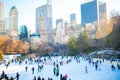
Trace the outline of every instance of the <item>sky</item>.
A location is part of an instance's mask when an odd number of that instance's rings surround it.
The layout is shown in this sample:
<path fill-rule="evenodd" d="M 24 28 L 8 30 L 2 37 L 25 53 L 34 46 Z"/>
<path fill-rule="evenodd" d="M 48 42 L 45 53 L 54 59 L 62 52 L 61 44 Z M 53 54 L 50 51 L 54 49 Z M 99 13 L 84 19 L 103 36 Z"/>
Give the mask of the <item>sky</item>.
<path fill-rule="evenodd" d="M 46 0 L 0 0 L 1 1 L 5 2 L 4 3 L 5 9 L 4 11 L 5 15 L 4 14 L 5 19 L 7 19 L 9 14 L 10 9 L 12 6 L 16 6 L 16 7 L 18 11 L 18 26 L 20 27 L 22 25 L 26 25 L 28 28 L 28 30 L 32 30 L 30 31 L 35 32 L 35 12 L 36 8 L 40 6 L 45 4 L 46 2 Z M 77 22 L 79 25 L 81 21 L 80 20 L 80 6 L 81 2 L 87 1 L 85 0 L 52 0 L 52 8 L 53 24 L 53 28 L 55 28 L 55 25 L 56 19 L 63 18 L 63 20 L 69 22 L 70 16 L 70 14 L 75 13 L 76 13 L 77 18 Z M 110 11 L 114 9 L 118 11 L 119 9 L 120 11 L 120 5 L 119 7 L 120 0 L 101 0 L 107 3 L 107 13 L 109 14 Z"/>

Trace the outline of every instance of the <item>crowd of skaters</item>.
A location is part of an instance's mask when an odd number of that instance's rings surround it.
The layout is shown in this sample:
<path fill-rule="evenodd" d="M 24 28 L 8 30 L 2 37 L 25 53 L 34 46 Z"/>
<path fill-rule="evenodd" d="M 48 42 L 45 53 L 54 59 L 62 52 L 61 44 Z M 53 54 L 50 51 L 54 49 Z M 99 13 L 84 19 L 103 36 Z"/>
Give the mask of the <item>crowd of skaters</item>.
<path fill-rule="evenodd" d="M 2 72 L 2 73 L 0 77 L 0 80 L 19 80 L 19 78 L 20 74 L 17 72 L 15 77 L 11 76 L 10 79 L 7 74 L 3 71 Z"/>
<path fill-rule="evenodd" d="M 30 58 L 29 57 L 28 61 L 24 59 L 23 59 L 19 61 L 18 62 L 20 66 L 24 61 L 25 63 L 26 64 L 33 64 L 33 61 L 36 63 L 38 63 L 38 72 L 41 72 L 44 68 L 44 63 L 48 60 L 49 60 L 54 63 L 52 63 L 53 68 L 53 72 L 54 76 L 59 77 L 60 75 L 60 80 L 67 80 L 68 79 L 68 75 L 66 74 L 64 75 L 58 72 L 60 72 L 59 68 L 60 69 L 59 67 L 63 65 L 68 64 L 72 61 L 72 59 L 76 60 L 77 63 L 80 63 L 80 60 L 78 56 L 72 57 L 73 58 L 68 58 L 67 61 L 62 61 L 63 58 L 64 58 L 62 55 L 61 60 L 61 61 L 55 60 L 57 61 L 52 61 L 51 57 L 49 57 L 42 59 L 38 58 L 33 60 L 34 59 Z M 101 68 L 98 66 L 102 65 L 102 64 L 104 61 L 104 59 L 100 60 L 93 61 L 95 60 L 91 59 L 93 58 L 87 59 L 83 57 L 82 59 L 86 60 L 87 62 L 88 60 L 89 65 L 93 65 L 94 66 L 96 71 L 99 71 L 97 70 L 101 71 Z M 13 77 L 13 76 L 9 78 L 5 72 L 3 71 L 1 75 L 0 80 L 3 80 L 1 79 L 6 80 L 19 80 L 19 78 L 20 74 L 17 72 L 15 77 Z M 39 77 L 34 76 L 33 80 L 46 80 L 42 77 L 38 76 Z M 86 64 L 85 67 L 85 73 L 88 73 L 88 68 Z M 115 67 L 112 63 L 111 65 L 111 69 L 114 70 L 115 70 Z M 27 73 L 29 66 L 26 65 L 25 67 L 25 70 Z M 32 70 L 32 74 L 34 74 L 35 68 L 33 67 L 30 69 Z M 9 67 L 10 63 L 11 62 L 8 62 L 6 67 L 7 69 Z M 117 62 L 117 66 L 119 70 L 120 68 L 120 66 Z M 48 77 L 48 80 L 54 80 L 52 78 Z M 11 61 L 14 62 L 14 60 Z M 15 62 L 17 62 L 16 59 Z M 70 77 L 69 80 L 71 80 Z"/>

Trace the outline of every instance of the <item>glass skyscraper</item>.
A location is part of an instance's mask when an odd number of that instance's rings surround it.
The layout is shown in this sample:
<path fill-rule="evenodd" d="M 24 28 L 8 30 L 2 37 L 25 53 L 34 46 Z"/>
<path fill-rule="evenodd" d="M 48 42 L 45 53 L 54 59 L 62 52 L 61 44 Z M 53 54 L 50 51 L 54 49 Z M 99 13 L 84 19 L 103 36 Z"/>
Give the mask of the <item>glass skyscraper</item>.
<path fill-rule="evenodd" d="M 20 28 L 20 34 L 19 32 L 20 36 L 20 39 L 28 38 L 28 33 L 27 26 L 26 25 L 22 25 Z"/>
<path fill-rule="evenodd" d="M 53 39 L 52 34 L 52 5 L 48 4 L 41 6 L 36 9 L 36 32 L 40 34 L 42 38 L 43 36 L 45 40 L 48 40 L 44 42 L 52 43 Z"/>
<path fill-rule="evenodd" d="M 106 14 L 106 3 L 101 2 L 97 0 L 90 0 L 90 1 L 82 3 L 80 7 L 81 7 L 81 24 L 83 24 L 92 23 L 96 21 L 99 22 L 99 20 L 103 17 L 102 14 Z"/>

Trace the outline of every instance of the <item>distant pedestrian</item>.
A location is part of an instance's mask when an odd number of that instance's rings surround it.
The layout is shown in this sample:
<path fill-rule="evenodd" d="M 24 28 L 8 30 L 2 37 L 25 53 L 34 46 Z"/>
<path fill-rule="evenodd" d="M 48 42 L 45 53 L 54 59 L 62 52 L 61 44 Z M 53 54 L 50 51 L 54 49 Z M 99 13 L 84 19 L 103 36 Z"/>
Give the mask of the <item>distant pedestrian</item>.
<path fill-rule="evenodd" d="M 117 68 L 120 69 L 120 64 L 118 62 L 117 64 Z"/>
<path fill-rule="evenodd" d="M 6 72 L 2 71 L 1 78 L 5 78 L 5 73 Z"/>
<path fill-rule="evenodd" d="M 59 67 L 57 67 L 55 71 L 56 76 L 59 76 Z"/>
<path fill-rule="evenodd" d="M 9 80 L 9 76 L 8 78 L 7 74 L 5 74 L 5 79 L 8 80 Z"/>
<path fill-rule="evenodd" d="M 17 80 L 19 80 L 19 77 L 20 75 L 17 71 L 16 76 Z"/>
<path fill-rule="evenodd" d="M 65 75 L 64 75 L 62 80 L 67 80 L 68 76 L 66 73 Z"/>
<path fill-rule="evenodd" d="M 96 62 L 95 64 L 95 68 L 97 71 L 98 68 L 98 64 Z"/>
<path fill-rule="evenodd" d="M 42 77 L 38 76 L 37 80 L 41 80 L 41 78 Z"/>
<path fill-rule="evenodd" d="M 42 80 L 45 80 L 43 77 Z"/>
<path fill-rule="evenodd" d="M 36 76 L 35 75 L 33 80 L 36 80 Z"/>
<path fill-rule="evenodd" d="M 85 66 L 85 72 L 88 73 L 87 66 Z"/>
<path fill-rule="evenodd" d="M 27 64 L 27 60 L 26 59 L 25 64 Z"/>
<path fill-rule="evenodd" d="M 100 64 L 102 64 L 102 61 L 100 59 Z"/>
<path fill-rule="evenodd" d="M 62 74 L 60 74 L 60 80 L 64 80 L 61 78 L 63 78 Z"/>
<path fill-rule="evenodd" d="M 55 62 L 53 62 L 53 66 L 55 67 Z"/>
<path fill-rule="evenodd" d="M 49 80 L 50 80 L 49 76 L 48 79 Z"/>
<path fill-rule="evenodd" d="M 10 80 L 14 80 L 13 76 L 12 78 L 11 76 Z"/>
<path fill-rule="evenodd" d="M 112 70 L 115 70 L 115 66 L 112 64 L 111 66 Z"/>
<path fill-rule="evenodd" d="M 25 69 L 27 73 L 28 68 L 27 65 L 25 68 Z"/>
<path fill-rule="evenodd" d="M 54 66 L 53 73 L 54 71 L 54 77 L 56 74 L 56 68 Z"/>
<path fill-rule="evenodd" d="M 94 61 L 92 61 L 92 65 L 94 66 Z"/>
<path fill-rule="evenodd" d="M 34 67 L 32 67 L 32 74 L 34 74 Z"/>

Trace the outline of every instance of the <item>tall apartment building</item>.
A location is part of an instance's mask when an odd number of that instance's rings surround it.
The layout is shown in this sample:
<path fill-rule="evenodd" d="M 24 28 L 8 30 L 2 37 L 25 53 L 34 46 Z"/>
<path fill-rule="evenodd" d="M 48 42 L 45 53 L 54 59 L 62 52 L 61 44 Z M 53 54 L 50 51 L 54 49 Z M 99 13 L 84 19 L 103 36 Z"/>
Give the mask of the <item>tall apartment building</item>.
<path fill-rule="evenodd" d="M 81 24 L 83 24 L 92 23 L 96 21 L 97 22 L 99 22 L 100 19 L 103 18 L 103 15 L 106 15 L 106 3 L 102 2 L 98 0 L 88 0 L 87 2 L 83 2 L 80 7 L 81 7 Z"/>
<path fill-rule="evenodd" d="M 11 8 L 9 14 L 9 32 L 12 33 L 14 33 L 10 35 L 17 34 L 18 34 L 18 12 L 16 7 L 14 6 L 12 7 Z"/>
<path fill-rule="evenodd" d="M 63 19 L 57 19 L 56 22 L 56 29 L 57 27 L 57 26 L 62 25 L 63 28 Z"/>
<path fill-rule="evenodd" d="M 56 43 L 63 44 L 65 43 L 64 37 L 65 35 L 65 31 L 63 19 L 57 19 L 56 22 Z"/>
<path fill-rule="evenodd" d="M 2 2 L 0 2 L 0 20 L 4 20 L 4 3 Z"/>
<path fill-rule="evenodd" d="M 6 31 L 6 27 L 4 19 L 4 3 L 2 2 L 0 2 L 0 34 L 5 34 Z"/>
<path fill-rule="evenodd" d="M 75 27 L 77 25 L 76 14 L 74 13 L 70 15 L 70 22 L 71 26 Z"/>
<path fill-rule="evenodd" d="M 41 39 L 45 42 L 52 43 L 53 41 L 53 37 L 52 33 L 53 35 L 52 30 L 52 25 L 53 27 L 52 22 L 52 5 L 49 3 L 46 4 L 41 6 L 36 9 L 36 32 L 40 34 L 41 35 Z"/>

